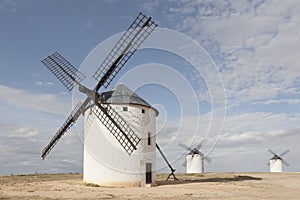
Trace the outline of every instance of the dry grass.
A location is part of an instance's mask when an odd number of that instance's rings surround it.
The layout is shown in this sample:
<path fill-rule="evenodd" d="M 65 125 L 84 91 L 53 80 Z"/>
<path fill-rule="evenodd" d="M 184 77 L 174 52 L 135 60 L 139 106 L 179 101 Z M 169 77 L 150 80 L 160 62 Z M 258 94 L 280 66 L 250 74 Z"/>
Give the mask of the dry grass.
<path fill-rule="evenodd" d="M 165 180 L 169 174 L 158 174 L 156 178 L 157 182 L 157 187 L 148 188 L 132 187 L 102 187 L 95 184 L 83 183 L 81 174 L 40 174 L 22 175 L 0 176 L 0 199 L 93 199 L 172 199 L 230 199 L 234 200 L 245 199 L 297 199 L 300 195 L 299 184 L 300 186 L 300 173 L 208 173 L 204 174 L 175 174 L 180 181 Z"/>
<path fill-rule="evenodd" d="M 38 182 L 52 181 L 63 180 L 78 179 L 82 179 L 82 174 L 75 173 L 70 173 L 68 174 L 35 174 L 17 175 L 12 175 L 14 174 L 7 176 L 0 176 L 0 185 L 7 184 L 27 183 Z"/>

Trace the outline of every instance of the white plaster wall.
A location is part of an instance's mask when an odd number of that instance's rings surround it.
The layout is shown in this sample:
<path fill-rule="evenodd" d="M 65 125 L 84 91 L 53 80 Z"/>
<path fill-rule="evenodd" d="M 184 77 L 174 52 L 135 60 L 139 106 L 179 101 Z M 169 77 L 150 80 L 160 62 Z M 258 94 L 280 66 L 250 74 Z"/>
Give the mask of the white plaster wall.
<path fill-rule="evenodd" d="M 282 171 L 283 167 L 282 162 L 280 159 L 271 159 L 269 163 L 270 167 L 270 172 L 282 172 L 283 170 Z"/>
<path fill-rule="evenodd" d="M 194 158 L 193 155 L 187 155 L 186 157 L 187 169 L 187 173 L 203 173 L 202 168 L 202 157 L 198 154 L 194 154 Z"/>
<path fill-rule="evenodd" d="M 141 186 L 145 185 L 146 162 L 152 163 L 152 182 L 156 181 L 155 180 L 156 156 L 155 142 L 156 144 L 156 113 L 154 109 L 138 105 L 111 105 L 122 117 L 122 118 L 128 122 L 135 133 L 141 140 L 137 147 L 137 149 L 129 156 L 117 140 L 96 117 L 89 116 L 90 110 L 88 109 L 85 113 L 85 120 L 92 117 L 91 124 L 85 123 L 87 127 L 85 131 L 84 146 L 84 161 L 83 178 L 85 182 L 103 185 L 110 185 Z M 148 145 L 148 132 L 151 132 L 151 146 Z M 128 107 L 128 111 L 123 111 L 123 106 Z M 141 113 L 143 108 L 146 113 Z"/>

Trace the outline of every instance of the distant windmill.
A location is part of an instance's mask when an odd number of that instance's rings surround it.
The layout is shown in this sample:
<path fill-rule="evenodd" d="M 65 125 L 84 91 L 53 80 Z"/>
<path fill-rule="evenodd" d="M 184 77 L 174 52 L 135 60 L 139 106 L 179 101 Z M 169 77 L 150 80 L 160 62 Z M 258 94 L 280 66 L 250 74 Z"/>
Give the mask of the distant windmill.
<path fill-rule="evenodd" d="M 289 166 L 289 165 L 286 161 L 282 159 L 282 155 L 283 156 L 289 152 L 289 150 L 288 149 L 283 152 L 282 153 L 278 155 L 273 151 L 270 149 L 267 150 L 272 154 L 273 154 L 273 156 L 269 161 L 270 172 L 283 172 L 283 164 L 287 165 L 285 166 Z"/>
<path fill-rule="evenodd" d="M 185 167 L 186 165 L 186 173 L 204 173 L 204 160 L 207 162 L 211 162 L 211 159 L 203 154 L 200 150 L 201 147 L 205 144 L 206 140 L 202 140 L 195 148 L 192 148 L 182 143 L 177 144 L 190 152 L 186 155 L 186 160 L 183 164 Z"/>

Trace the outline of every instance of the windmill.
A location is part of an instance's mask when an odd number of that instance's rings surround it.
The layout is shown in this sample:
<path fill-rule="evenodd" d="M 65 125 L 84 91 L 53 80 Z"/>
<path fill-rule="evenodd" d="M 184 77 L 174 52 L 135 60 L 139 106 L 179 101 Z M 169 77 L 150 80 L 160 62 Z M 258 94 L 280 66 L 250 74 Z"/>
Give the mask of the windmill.
<path fill-rule="evenodd" d="M 206 140 L 202 140 L 195 148 L 192 148 L 186 145 L 186 144 L 181 143 L 177 144 L 190 152 L 186 155 L 186 160 L 183 164 L 183 166 L 186 166 L 186 173 L 204 173 L 204 160 L 207 162 L 211 162 L 211 159 L 203 154 L 200 150 L 201 147 L 205 144 Z"/>
<path fill-rule="evenodd" d="M 283 156 L 289 152 L 289 150 L 288 149 L 283 152 L 282 153 L 278 155 L 273 151 L 270 149 L 267 150 L 272 154 L 273 154 L 273 157 L 270 159 L 268 164 L 270 168 L 270 172 L 283 172 L 283 164 L 287 166 L 289 166 L 289 165 L 286 161 L 282 159 L 282 155 Z"/>
<path fill-rule="evenodd" d="M 44 160 L 63 135 L 71 128 L 81 115 L 84 115 L 86 122 L 91 120 L 90 114 L 96 119 L 88 124 L 89 128 L 89 132 L 85 134 L 84 157 L 84 181 L 97 184 L 105 184 L 111 182 L 130 183 L 142 183 L 147 182 L 146 177 L 148 174 L 148 178 L 153 179 L 154 175 L 149 176 L 149 172 L 156 165 L 151 163 L 155 158 L 155 154 L 140 158 L 144 154 L 134 154 L 133 152 L 138 149 L 138 145 L 145 145 L 143 133 L 136 133 L 128 121 L 124 120 L 125 115 L 119 111 L 119 106 L 115 106 L 106 95 L 110 92 L 98 93 L 99 89 L 103 87 L 107 88 L 113 79 L 144 41 L 157 26 L 151 17 L 147 17 L 143 13 L 139 13 L 134 21 L 121 37 L 96 71 L 93 76 L 98 82 L 93 89 L 86 88 L 81 82 L 86 76 L 80 72 L 69 62 L 57 52 L 49 56 L 41 61 L 62 83 L 70 92 L 77 85 L 80 92 L 86 95 L 85 100 L 79 101 L 67 119 L 48 144 L 43 150 L 41 155 Z M 105 159 L 113 160 L 112 162 L 121 162 L 124 167 L 118 170 L 108 166 L 99 159 L 98 154 L 108 151 L 113 154 L 112 146 L 107 145 L 107 140 L 115 145 L 119 147 L 117 156 L 106 153 Z M 152 115 L 150 116 L 155 116 L 159 113 L 149 105 L 144 105 Z M 151 125 L 151 129 L 153 133 L 148 132 L 146 139 L 148 143 L 155 130 L 155 125 Z M 135 96 L 135 94 L 127 88 L 121 87 L 128 95 Z M 133 174 L 128 173 L 128 168 L 132 168 L 134 172 L 138 171 L 140 175 Z M 141 111 L 141 113 L 145 112 L 144 108 L 138 107 Z M 109 133 L 99 134 L 99 130 L 103 132 Z M 106 137 L 98 137 L 103 134 Z M 155 153 L 155 145 L 152 145 L 154 149 Z M 93 148 L 97 147 L 95 152 Z M 145 165 L 143 168 L 139 165 Z M 127 156 L 125 161 L 124 155 Z M 125 102 L 129 104 L 132 102 Z M 105 149 L 106 147 L 111 149 Z"/>

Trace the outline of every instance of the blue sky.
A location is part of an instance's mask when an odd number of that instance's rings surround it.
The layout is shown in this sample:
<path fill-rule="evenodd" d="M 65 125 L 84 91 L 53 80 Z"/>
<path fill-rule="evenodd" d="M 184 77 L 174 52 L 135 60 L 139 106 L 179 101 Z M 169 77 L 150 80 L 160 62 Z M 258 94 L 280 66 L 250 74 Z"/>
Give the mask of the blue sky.
<path fill-rule="evenodd" d="M 164 42 L 171 46 L 172 41 L 159 40 L 162 32 L 157 31 L 145 43 L 144 48 L 136 53 L 112 84 L 111 89 L 117 81 L 133 84 L 141 80 L 152 80 L 151 84 L 140 85 L 136 92 L 160 110 L 158 141 L 175 167 L 183 173 L 184 152 L 176 143 L 183 142 L 196 144 L 204 137 L 208 138 L 203 150 L 213 161 L 205 166 L 207 171 L 268 171 L 267 161 L 272 155 L 267 152 L 268 147 L 281 154 L 286 148 L 291 151 L 284 158 L 291 164 L 285 171 L 300 171 L 300 151 L 298 147 L 300 127 L 300 72 L 299 63 L 300 41 L 300 6 L 297 0 L 281 1 L 277 0 L 229 1 L 212 1 L 208 0 L 196 1 L 183 0 L 175 1 L 74 1 L 70 0 L 56 1 L 27 1 L 0 0 L 0 110 L 0 174 L 46 172 L 50 173 L 63 172 L 81 172 L 83 144 L 80 139 L 81 129 L 76 127 L 67 133 L 45 161 L 40 159 L 40 152 L 61 125 L 71 110 L 73 93 L 69 93 L 39 61 L 57 50 L 73 64 L 85 70 L 82 63 L 92 50 L 108 38 L 125 30 L 140 11 L 153 18 L 159 26 L 182 34 L 195 40 L 211 57 L 216 68 L 206 62 L 204 55 L 198 55 L 178 40 L 178 49 L 184 49 L 191 54 L 190 59 L 199 59 L 200 68 L 194 67 L 183 58 L 171 52 L 157 49 L 146 49 Z M 147 72 L 145 67 L 138 68 L 151 63 L 154 70 Z M 158 168 L 164 165 L 158 154 Z M 190 88 L 192 96 L 184 95 Z M 159 73 L 161 69 L 168 70 L 165 74 Z M 163 80 L 168 80 L 163 88 Z"/>

